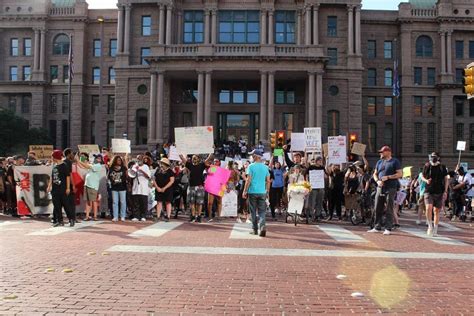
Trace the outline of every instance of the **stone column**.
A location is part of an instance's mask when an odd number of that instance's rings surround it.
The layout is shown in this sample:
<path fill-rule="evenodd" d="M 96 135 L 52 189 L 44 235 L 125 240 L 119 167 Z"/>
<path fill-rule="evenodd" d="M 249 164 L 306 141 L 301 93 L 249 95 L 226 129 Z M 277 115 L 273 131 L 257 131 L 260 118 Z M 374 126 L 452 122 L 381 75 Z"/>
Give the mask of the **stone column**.
<path fill-rule="evenodd" d="M 150 85 L 150 103 L 148 117 L 149 115 L 148 134 L 148 144 L 152 144 L 156 143 L 155 135 L 156 133 L 156 117 L 157 95 L 157 73 L 152 72 L 151 76 Z"/>
<path fill-rule="evenodd" d="M 355 54 L 359 56 L 360 54 L 361 56 L 361 20 L 360 22 L 361 6 L 359 5 L 355 7 Z"/>
<path fill-rule="evenodd" d="M 197 118 L 197 126 L 202 126 L 204 122 L 204 86 L 205 82 L 204 73 L 202 72 L 198 72 L 198 89 Z"/>
<path fill-rule="evenodd" d="M 348 13 L 348 55 L 353 55 L 354 53 L 354 41 L 353 34 L 354 36 L 353 24 L 354 26 L 353 17 L 353 11 L 354 7 L 352 5 L 348 5 L 347 7 Z"/>
<path fill-rule="evenodd" d="M 322 129 L 322 125 L 323 105 L 322 97 L 323 87 L 323 73 L 321 72 L 317 72 L 316 77 L 316 127 L 321 127 Z"/>
<path fill-rule="evenodd" d="M 297 40 L 297 45 L 301 45 L 302 43 L 302 12 L 299 8 L 297 11 L 297 28 L 296 33 L 297 31 L 296 37 L 297 35 L 296 42 Z"/>
<path fill-rule="evenodd" d="M 269 45 L 273 45 L 274 43 L 274 10 L 269 10 L 268 13 L 268 43 Z"/>
<path fill-rule="evenodd" d="M 40 47 L 40 31 L 38 28 L 34 28 L 34 35 L 35 33 L 34 42 L 34 60 L 33 71 L 37 71 L 39 68 Z"/>
<path fill-rule="evenodd" d="M 305 8 L 305 45 L 311 45 L 311 7 L 310 5 L 306 5 Z"/>
<path fill-rule="evenodd" d="M 130 38 L 131 10 L 131 5 L 125 5 L 125 17 L 124 46 L 124 53 L 126 54 L 130 54 Z"/>
<path fill-rule="evenodd" d="M 172 38 L 171 40 L 172 34 L 172 9 L 173 9 L 171 5 L 168 5 L 167 7 L 166 26 L 166 45 L 170 45 L 172 42 Z"/>
<path fill-rule="evenodd" d="M 274 130 L 274 100 L 275 96 L 274 85 L 274 72 L 269 72 L 268 75 L 268 126 L 268 132 L 270 132 Z"/>
<path fill-rule="evenodd" d="M 313 7 L 313 45 L 319 45 L 319 4 L 315 4 Z"/>
<path fill-rule="evenodd" d="M 165 9 L 164 5 L 160 4 L 159 7 L 159 35 L 158 44 L 163 45 L 165 42 Z"/>
<path fill-rule="evenodd" d="M 117 33 L 117 53 L 122 53 L 123 51 L 123 47 L 124 27 L 124 12 L 123 7 L 122 5 L 118 5 L 118 14 Z"/>
<path fill-rule="evenodd" d="M 260 44 L 263 45 L 267 44 L 267 39 L 266 41 L 267 35 L 267 11 L 262 8 L 261 11 L 261 33 Z"/>
<path fill-rule="evenodd" d="M 446 35 L 445 31 L 441 31 L 440 33 L 441 37 L 441 74 L 446 74 Z"/>
<path fill-rule="evenodd" d="M 447 33 L 446 43 L 447 57 L 447 74 L 451 74 L 453 73 L 452 70 L 452 30 L 448 30 Z"/>
<path fill-rule="evenodd" d="M 210 28 L 211 16 L 210 18 L 211 11 L 208 9 L 207 8 L 204 12 L 205 16 L 204 29 L 204 44 L 210 44 Z"/>
<path fill-rule="evenodd" d="M 212 80 L 212 72 L 208 70 L 205 74 L 205 98 L 204 119 L 204 125 L 206 126 L 210 126 L 211 124 L 211 108 L 212 92 L 212 88 L 211 84 Z"/>
<path fill-rule="evenodd" d="M 266 130 L 267 122 L 267 73 L 265 72 L 261 72 L 260 75 L 261 79 L 260 96 L 260 111 L 259 134 L 259 139 L 262 140 L 266 140 L 267 138 L 268 131 Z"/>
<path fill-rule="evenodd" d="M 217 9 L 213 9 L 212 12 L 212 18 L 211 35 L 211 44 L 215 45 L 217 42 L 217 13 L 218 13 Z"/>
<path fill-rule="evenodd" d="M 157 91 L 156 114 L 155 116 L 156 120 L 156 127 L 155 138 L 156 142 L 158 142 L 162 143 L 163 141 L 163 122 L 164 100 L 164 72 L 160 71 L 162 72 L 158 72 L 157 77 Z"/>
<path fill-rule="evenodd" d="M 306 122 L 306 126 L 309 127 L 314 127 L 315 121 L 314 123 L 315 113 L 315 73 L 313 72 L 309 72 L 308 75 L 308 85 L 309 87 L 308 92 L 309 90 L 308 97 L 308 116 Z"/>
<path fill-rule="evenodd" d="M 45 29 L 41 29 L 40 32 L 40 60 L 39 71 L 44 74 L 45 68 L 45 58 L 46 42 L 45 35 L 46 31 Z"/>
<path fill-rule="evenodd" d="M 183 15 L 182 10 L 179 10 L 177 13 L 177 33 L 177 42 L 178 44 L 182 44 L 183 42 Z"/>

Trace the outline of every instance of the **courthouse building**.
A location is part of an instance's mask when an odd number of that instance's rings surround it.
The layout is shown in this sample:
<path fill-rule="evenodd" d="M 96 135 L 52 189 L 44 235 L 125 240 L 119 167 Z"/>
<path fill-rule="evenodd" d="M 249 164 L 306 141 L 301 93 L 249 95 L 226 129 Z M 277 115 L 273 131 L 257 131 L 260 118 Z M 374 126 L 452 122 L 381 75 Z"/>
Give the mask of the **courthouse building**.
<path fill-rule="evenodd" d="M 377 147 L 390 144 L 405 164 L 419 165 L 431 151 L 438 150 L 449 164 L 456 160 L 456 140 L 467 140 L 467 159 L 474 159 L 474 105 L 462 93 L 462 69 L 474 59 L 474 3 L 470 0 L 413 0 L 400 4 L 398 11 L 379 11 L 361 10 L 361 0 L 201 0 L 119 0 L 117 9 L 89 10 L 85 0 L 1 0 L 0 5 L 0 106 L 10 109 L 29 121 L 29 126 L 46 128 L 57 147 L 87 143 L 97 143 L 107 146 L 114 137 L 131 139 L 134 150 L 143 150 L 173 139 L 173 127 L 213 125 L 217 142 L 243 139 L 253 144 L 260 140 L 267 140 L 271 131 L 301 132 L 304 127 L 321 126 L 323 136 L 357 134 L 358 140 L 368 145 L 369 156 L 375 159 Z M 68 57 L 70 41 L 73 49 L 74 70 L 71 104 L 71 126 L 69 130 L 68 83 Z M 400 77 L 400 95 L 396 99 L 392 86 L 396 71 Z"/>

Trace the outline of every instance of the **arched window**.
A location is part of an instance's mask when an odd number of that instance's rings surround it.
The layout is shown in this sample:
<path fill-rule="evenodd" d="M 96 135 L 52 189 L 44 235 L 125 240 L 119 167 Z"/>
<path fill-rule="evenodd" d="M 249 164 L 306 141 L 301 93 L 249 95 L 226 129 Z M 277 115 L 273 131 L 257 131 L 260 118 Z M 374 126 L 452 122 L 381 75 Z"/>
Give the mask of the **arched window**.
<path fill-rule="evenodd" d="M 433 53 L 433 42 L 432 40 L 429 36 L 423 35 L 416 40 L 416 57 L 432 57 Z"/>
<path fill-rule="evenodd" d="M 68 55 L 69 53 L 69 49 L 70 41 L 68 36 L 64 34 L 60 34 L 55 37 L 55 38 L 53 42 L 53 55 Z"/>
<path fill-rule="evenodd" d="M 340 116 L 339 111 L 335 110 L 331 110 L 329 111 L 328 112 L 328 126 L 327 124 L 328 130 L 328 136 L 336 136 L 340 135 Z"/>
<path fill-rule="evenodd" d="M 136 144 L 139 145 L 146 145 L 147 143 L 148 129 L 148 110 L 146 109 L 138 109 L 136 112 Z"/>

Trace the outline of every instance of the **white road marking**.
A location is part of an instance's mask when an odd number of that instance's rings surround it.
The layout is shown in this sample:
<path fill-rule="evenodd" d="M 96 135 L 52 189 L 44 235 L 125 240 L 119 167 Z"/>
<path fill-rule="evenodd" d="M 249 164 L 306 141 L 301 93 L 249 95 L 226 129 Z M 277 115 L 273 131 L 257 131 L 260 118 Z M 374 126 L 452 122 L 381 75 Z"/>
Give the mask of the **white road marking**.
<path fill-rule="evenodd" d="M 474 261 L 474 254 L 443 253 L 407 252 L 377 251 L 356 251 L 334 250 L 293 249 L 261 248 L 241 248 L 219 247 L 190 247 L 168 246 L 150 246 L 128 245 L 114 245 L 105 251 L 112 252 L 143 253 L 166 254 L 185 254 L 208 255 L 230 255 L 253 256 L 273 256 L 296 257 L 341 257 L 364 258 L 381 258 L 404 259 L 424 259 L 437 260 L 441 259 L 454 260 L 461 260 Z"/>
<path fill-rule="evenodd" d="M 462 231 L 462 229 L 456 226 L 449 223 L 440 221 L 439 224 L 439 225 L 443 227 L 443 230 L 448 231 Z M 405 218 L 401 217 L 400 219 L 401 221 L 405 221 L 416 222 L 417 219 L 413 218 Z M 423 215 L 423 217 L 420 225 L 417 226 L 423 227 L 427 226 L 426 222 L 426 218 Z"/>
<path fill-rule="evenodd" d="M 1 222 L 0 223 L 0 231 L 9 226 L 15 225 L 17 224 L 21 224 L 24 222 L 20 221 L 3 221 Z"/>
<path fill-rule="evenodd" d="M 82 228 L 93 226 L 103 223 L 102 221 L 86 221 L 88 222 L 82 221 L 84 222 L 78 223 L 73 227 L 69 227 L 69 223 L 65 222 L 65 226 L 53 227 L 37 231 L 32 232 L 26 235 L 33 236 L 52 236 L 70 232 L 76 231 Z"/>
<path fill-rule="evenodd" d="M 421 230 L 414 228 L 402 228 L 401 230 L 415 236 L 429 240 L 439 244 L 445 245 L 460 246 L 467 246 L 469 245 L 461 241 L 442 236 L 432 237 L 431 237 L 426 234 L 426 230 Z"/>
<path fill-rule="evenodd" d="M 252 230 L 252 226 L 246 223 L 235 223 L 232 230 L 229 238 L 232 239 L 260 239 L 262 238 L 257 235 L 251 235 L 250 233 Z"/>
<path fill-rule="evenodd" d="M 181 225 L 182 225 L 182 222 L 159 222 L 136 231 L 128 235 L 128 236 L 133 237 L 159 237 L 176 228 Z"/>
<path fill-rule="evenodd" d="M 341 242 L 350 242 L 363 243 L 367 243 L 368 241 L 360 236 L 355 234 L 348 230 L 344 228 L 332 225 L 318 225 L 315 227 L 317 227 L 325 233 L 330 237 L 336 241 Z"/>

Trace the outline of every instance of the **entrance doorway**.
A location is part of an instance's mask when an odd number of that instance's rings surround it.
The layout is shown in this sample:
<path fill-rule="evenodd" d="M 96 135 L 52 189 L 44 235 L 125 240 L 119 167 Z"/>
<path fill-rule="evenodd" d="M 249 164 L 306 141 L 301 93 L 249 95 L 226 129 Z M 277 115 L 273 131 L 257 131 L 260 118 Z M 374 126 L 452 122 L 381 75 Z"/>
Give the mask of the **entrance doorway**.
<path fill-rule="evenodd" d="M 259 132 L 258 128 L 259 124 L 259 113 L 218 113 L 219 120 L 218 127 L 218 136 L 219 142 L 229 141 L 233 142 L 237 142 L 241 140 L 245 141 L 247 144 L 254 145 L 259 138 Z"/>

